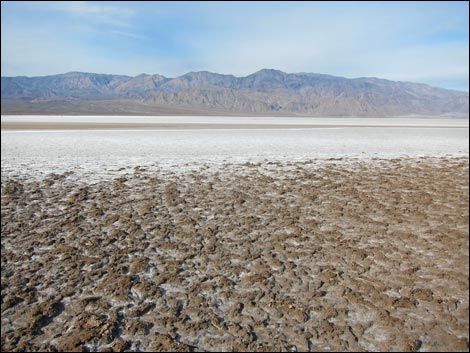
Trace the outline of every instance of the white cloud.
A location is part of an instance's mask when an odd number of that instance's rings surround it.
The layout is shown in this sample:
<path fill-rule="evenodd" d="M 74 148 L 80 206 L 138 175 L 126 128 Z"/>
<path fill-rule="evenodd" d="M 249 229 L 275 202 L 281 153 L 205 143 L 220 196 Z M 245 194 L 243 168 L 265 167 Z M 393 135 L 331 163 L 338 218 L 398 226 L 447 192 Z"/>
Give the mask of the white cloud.
<path fill-rule="evenodd" d="M 203 38 L 191 38 L 190 44 L 193 48 L 198 61 L 204 63 L 207 70 L 238 75 L 246 75 L 262 68 L 274 68 L 289 72 L 315 72 L 350 77 L 374 76 L 396 80 L 416 81 L 435 84 L 441 80 L 454 78 L 460 82 L 458 88 L 463 89 L 461 83 L 464 79 L 468 82 L 469 49 L 467 41 L 450 41 L 432 42 L 427 39 L 435 35 L 436 29 L 433 25 L 439 13 L 430 12 L 423 14 L 403 11 L 403 14 L 390 14 L 385 11 L 363 10 L 359 12 L 341 11 L 341 6 L 336 5 L 339 11 L 332 16 L 331 9 L 314 13 L 299 7 L 286 12 L 269 14 L 265 13 L 256 18 L 250 18 L 249 23 L 244 26 L 242 16 L 238 24 L 241 29 L 232 37 L 210 33 Z M 457 21 L 450 21 L 440 27 L 455 29 Z"/>
<path fill-rule="evenodd" d="M 118 36 L 135 39 L 141 39 L 145 38 L 144 36 L 140 35 L 130 32 L 118 30 L 110 30 L 107 32 Z"/>
<path fill-rule="evenodd" d="M 388 50 L 377 52 L 373 52 L 357 56 L 356 60 L 362 63 L 362 76 L 373 76 L 395 80 L 421 82 L 439 86 L 439 82 L 446 82 L 446 86 L 452 80 L 458 84 L 453 88 L 468 90 L 469 67 L 469 46 L 468 42 L 456 41 L 457 42 L 438 43 Z M 361 67 L 360 63 L 356 67 Z M 466 80 L 467 84 L 463 84 Z"/>
<path fill-rule="evenodd" d="M 136 11 L 126 6 L 118 6 L 88 1 L 34 1 L 25 3 L 26 8 L 32 9 L 38 12 L 37 13 L 54 11 L 61 12 L 66 15 L 75 17 L 98 24 L 102 24 L 120 27 L 130 27 L 130 21 L 137 13 Z"/>
<path fill-rule="evenodd" d="M 78 71 L 100 73 L 136 75 L 142 73 L 164 73 L 179 65 L 177 60 L 174 60 L 143 56 L 139 53 L 128 53 L 126 58 L 110 55 L 106 52 L 93 51 L 83 46 L 78 46 L 73 42 L 65 40 L 61 37 L 55 36 L 44 29 L 37 29 L 33 37 L 28 29 L 11 26 L 2 30 L 2 39 L 1 44 L 2 60 L 1 67 L 3 76 L 36 76 L 51 75 L 73 71 Z M 117 36 L 129 36 L 128 33 L 116 33 Z"/>
<path fill-rule="evenodd" d="M 135 15 L 135 11 L 129 8 L 105 5 L 83 1 L 69 1 L 67 2 L 58 2 L 54 7 L 58 10 L 60 10 L 70 14 L 82 17 L 95 22 L 110 25 L 121 27 L 130 27 L 128 19 Z"/>

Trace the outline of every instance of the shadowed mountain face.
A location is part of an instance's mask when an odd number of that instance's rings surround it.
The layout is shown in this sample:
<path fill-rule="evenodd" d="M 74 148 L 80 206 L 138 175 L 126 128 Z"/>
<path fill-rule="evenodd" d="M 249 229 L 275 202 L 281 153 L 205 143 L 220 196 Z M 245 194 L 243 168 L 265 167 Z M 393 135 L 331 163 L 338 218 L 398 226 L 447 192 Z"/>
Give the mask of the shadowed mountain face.
<path fill-rule="evenodd" d="M 437 88 L 422 84 L 384 80 L 375 78 L 363 78 L 351 79 L 319 74 L 304 73 L 288 74 L 278 70 L 264 69 L 245 77 L 238 77 L 207 72 L 191 72 L 173 79 L 158 75 L 142 74 L 136 77 L 75 72 L 58 75 L 39 77 L 1 77 L 2 114 L 17 113 L 67 113 L 71 106 L 84 113 L 97 114 L 127 113 L 156 114 L 162 111 L 206 112 L 210 113 L 245 114 L 304 115 L 313 116 L 391 116 L 416 114 L 421 115 L 436 115 L 469 116 L 469 93 Z"/>

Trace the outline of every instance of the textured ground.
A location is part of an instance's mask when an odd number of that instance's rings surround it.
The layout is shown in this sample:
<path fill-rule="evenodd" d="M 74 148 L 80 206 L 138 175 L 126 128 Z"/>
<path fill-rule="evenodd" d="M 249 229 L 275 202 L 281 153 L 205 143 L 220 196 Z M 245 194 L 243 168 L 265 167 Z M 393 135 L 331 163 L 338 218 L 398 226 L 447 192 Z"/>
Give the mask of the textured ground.
<path fill-rule="evenodd" d="M 29 178 L 25 175 L 2 174 L 1 219 L 1 287 L 1 351 L 42 350 L 140 351 L 163 350 L 251 350 L 314 351 L 333 350 L 468 351 L 469 347 L 469 167 L 468 158 L 423 158 L 256 163 L 207 166 L 181 172 L 135 168 L 134 173 L 96 182 L 77 177 L 73 173 L 51 174 L 44 178 Z"/>

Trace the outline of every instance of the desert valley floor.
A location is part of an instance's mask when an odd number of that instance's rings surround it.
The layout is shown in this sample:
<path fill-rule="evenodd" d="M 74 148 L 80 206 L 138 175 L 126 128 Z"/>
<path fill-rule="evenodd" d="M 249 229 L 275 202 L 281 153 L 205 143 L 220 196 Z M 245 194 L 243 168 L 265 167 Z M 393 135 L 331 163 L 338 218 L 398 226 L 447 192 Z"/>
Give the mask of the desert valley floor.
<path fill-rule="evenodd" d="M 116 117 L 2 117 L 1 236 L 1 351 L 362 351 L 469 351 L 469 154 L 468 119 L 375 119 L 229 118 L 173 117 L 146 118 Z"/>

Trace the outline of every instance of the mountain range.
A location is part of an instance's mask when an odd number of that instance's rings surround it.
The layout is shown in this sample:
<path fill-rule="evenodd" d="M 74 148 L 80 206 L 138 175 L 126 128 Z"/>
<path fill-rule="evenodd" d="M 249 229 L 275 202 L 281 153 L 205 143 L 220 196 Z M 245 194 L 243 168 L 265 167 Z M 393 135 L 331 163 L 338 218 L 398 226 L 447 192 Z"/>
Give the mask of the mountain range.
<path fill-rule="evenodd" d="M 359 78 L 351 79 L 321 74 L 305 73 L 288 73 L 271 69 L 264 69 L 244 77 L 238 77 L 202 71 L 189 73 L 175 78 L 168 78 L 157 74 L 153 75 L 143 74 L 134 77 L 130 76 L 76 72 L 40 77 L 1 77 L 1 114 L 120 114 L 153 115 L 273 115 L 324 116 L 392 116 L 415 115 L 438 116 L 469 116 L 469 93 L 433 87 L 423 84 L 407 82 L 399 82 L 376 78 Z"/>

